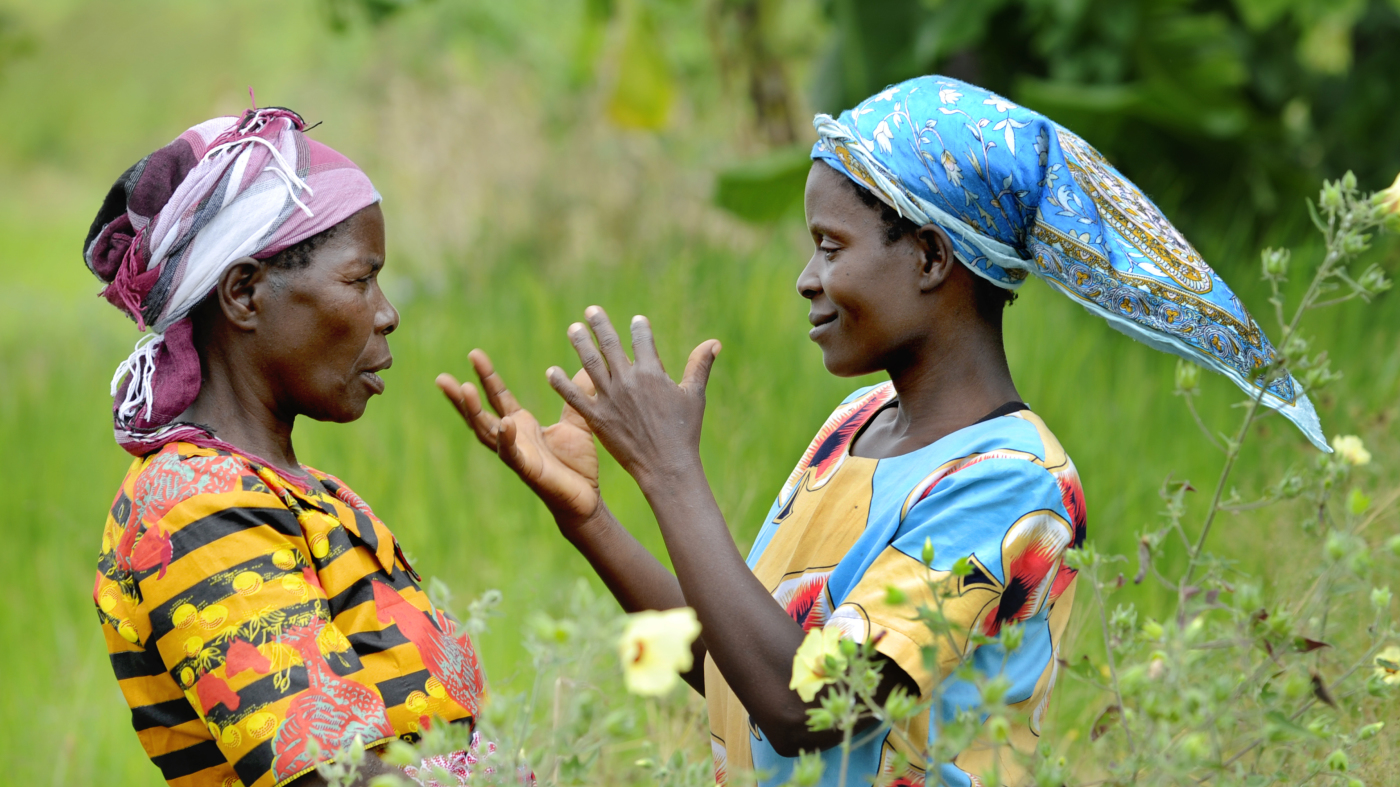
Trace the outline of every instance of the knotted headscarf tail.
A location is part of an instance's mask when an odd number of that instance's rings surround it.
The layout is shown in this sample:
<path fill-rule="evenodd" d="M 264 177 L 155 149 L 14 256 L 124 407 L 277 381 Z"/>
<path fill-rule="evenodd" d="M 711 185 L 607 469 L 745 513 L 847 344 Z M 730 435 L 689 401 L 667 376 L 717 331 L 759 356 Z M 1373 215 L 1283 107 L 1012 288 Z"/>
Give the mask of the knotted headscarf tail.
<path fill-rule="evenodd" d="M 1315 446 L 1330 453 L 1314 409 L 1297 380 L 1288 375 L 1264 383 L 1259 373 L 1276 362 L 1276 350 L 1234 293 L 1148 198 L 1083 140 L 1046 117 L 978 87 L 942 76 L 923 76 L 889 87 L 835 118 L 821 113 L 813 120 L 819 138 L 810 155 L 852 178 L 918 225 L 933 223 L 947 232 L 959 260 L 973 272 L 1000 287 L 1015 290 L 1033 274 L 1134 339 L 1219 372 L 1296 424 Z"/>
<path fill-rule="evenodd" d="M 173 422 L 198 396 L 202 373 L 188 313 L 212 291 L 225 269 L 242 257 L 265 259 L 331 227 L 381 199 L 366 175 L 351 161 L 329 147 L 305 137 L 302 117 L 284 108 L 251 109 L 239 117 L 219 117 L 192 127 L 168 145 L 131 166 L 112 186 L 83 244 L 85 264 L 107 285 L 101 295 L 135 321 L 144 335 L 130 356 L 119 365 L 111 382 L 115 438 L 128 452 L 140 456 L 175 440 L 218 443 L 198 425 Z"/>

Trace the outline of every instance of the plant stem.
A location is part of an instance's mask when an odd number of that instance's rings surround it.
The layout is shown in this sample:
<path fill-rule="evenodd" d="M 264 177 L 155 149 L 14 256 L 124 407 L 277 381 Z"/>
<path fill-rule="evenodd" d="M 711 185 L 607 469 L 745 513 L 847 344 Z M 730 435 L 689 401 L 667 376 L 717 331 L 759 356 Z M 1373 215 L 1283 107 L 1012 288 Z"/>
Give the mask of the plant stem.
<path fill-rule="evenodd" d="M 1117 704 L 1120 723 L 1127 738 L 1129 750 L 1134 750 L 1133 737 L 1126 718 L 1126 711 L 1119 682 L 1104 601 L 1098 579 L 1098 567 L 1094 565 L 1092 576 L 1089 577 L 1092 583 L 1096 605 L 1098 609 L 1103 633 L 1107 663 L 1109 667 L 1112 686 Z"/>

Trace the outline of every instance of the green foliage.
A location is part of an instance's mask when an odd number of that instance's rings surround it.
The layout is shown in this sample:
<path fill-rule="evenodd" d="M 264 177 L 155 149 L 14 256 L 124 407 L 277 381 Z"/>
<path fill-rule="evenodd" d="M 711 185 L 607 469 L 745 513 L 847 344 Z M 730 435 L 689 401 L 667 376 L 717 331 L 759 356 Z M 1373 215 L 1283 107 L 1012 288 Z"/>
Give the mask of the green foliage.
<path fill-rule="evenodd" d="M 1391 43 L 1400 32 L 1400 7 L 1386 0 L 1150 0 L 1128 3 L 1111 0 L 985 0 L 828 0 L 827 7 L 836 29 L 814 84 L 817 107 L 827 112 L 845 109 L 890 83 L 921 74 L 939 72 L 972 81 L 1045 113 L 1086 138 L 1149 194 L 1162 201 L 1189 232 L 1222 212 L 1232 221 L 1256 221 L 1294 208 L 1319 177 L 1354 170 L 1375 187 L 1400 169 L 1400 148 L 1381 141 L 1397 115 L 1389 86 L 1400 67 L 1400 53 Z"/>
<path fill-rule="evenodd" d="M 831 378 L 805 334 L 804 305 L 792 286 L 811 245 L 791 240 L 788 226 L 748 229 L 707 208 L 715 170 L 785 144 L 759 132 L 748 95 L 752 73 L 740 0 L 719 6 L 656 0 L 649 5 L 676 89 L 669 125 L 657 132 L 619 133 L 605 117 L 610 71 L 625 26 L 624 1 L 419 2 L 375 26 L 356 8 L 344 33 L 329 35 L 320 3 L 34 0 L 6 5 L 28 54 L 0 65 L 0 181 L 0 403 L 0 508 L 8 525 L 0 566 L 14 593 L 0 621 L 5 702 L 0 708 L 0 784 L 149 784 L 160 780 L 135 738 L 94 620 L 90 588 L 101 520 L 131 459 L 111 442 L 108 380 L 137 337 L 132 325 L 95 296 L 98 286 L 74 251 L 115 175 L 193 122 L 246 107 L 249 83 L 261 102 L 292 106 L 325 123 L 314 133 L 363 164 L 385 196 L 390 256 L 385 283 L 403 315 L 387 392 L 355 425 L 299 423 L 296 443 L 304 460 L 348 480 L 415 554 L 414 563 L 468 599 L 503 590 L 491 630 L 476 633 L 493 700 L 507 703 L 531 690 L 536 610 L 558 623 L 574 619 L 564 601 L 587 570 L 525 487 L 466 434 L 431 382 L 439 371 L 464 372 L 472 346 L 488 348 L 521 400 L 546 418 L 559 406 L 541 371 L 572 356 L 563 329 L 591 303 L 651 317 L 667 363 L 680 364 L 695 343 L 715 335 L 727 348 L 712 380 L 702 450 L 708 473 L 740 548 L 746 549 L 795 459 L 834 405 L 863 381 Z M 1059 295 L 1030 283 L 1006 318 L 1007 354 L 1020 391 L 1060 437 L 1081 471 L 1089 501 L 1089 540 L 1102 554 L 1131 553 L 1162 523 L 1158 480 L 1174 472 L 1166 503 L 1198 523 L 1207 498 L 1180 482 L 1217 474 L 1221 456 L 1191 437 L 1190 404 L 1212 435 L 1227 430 L 1238 393 L 1215 375 L 1198 375 L 1195 397 L 1173 398 L 1174 360 L 1124 339 Z M 1400 545 L 1391 490 L 1399 483 L 1400 303 L 1388 292 L 1368 307 L 1311 313 L 1308 355 L 1325 348 L 1330 368 L 1346 372 L 1316 399 L 1326 428 L 1362 436 L 1376 458 L 1335 487 L 1332 512 L 1357 489 L 1370 499 L 1363 549 L 1346 532 L 1331 540 L 1313 510 L 1311 456 L 1281 418 L 1261 419 L 1231 478 L 1243 495 L 1210 536 L 1232 572 L 1237 605 L 1258 609 L 1307 591 L 1329 540 L 1341 547 L 1339 573 L 1355 562 L 1374 578 L 1352 604 L 1370 616 L 1372 589 L 1400 588 Z M 1085 741 L 1105 706 L 1097 624 L 1081 614 L 1067 639 L 1037 784 L 1058 785 L 1095 755 Z M 807 134 L 802 95 L 829 29 L 811 2 L 764 0 L 758 30 L 792 85 L 793 128 Z M 1386 785 L 1395 771 L 1393 689 L 1374 669 L 1400 661 L 1394 655 L 1356 673 L 1364 719 L 1344 778 Z M 1150 574 L 1180 572 L 1186 559 L 1179 537 L 1154 543 L 1145 582 L 1116 589 L 1108 610 L 1132 601 L 1142 632 L 1173 629 L 1175 594 Z M 650 549 L 663 553 L 647 504 L 624 473 L 605 457 L 602 472 L 610 506 Z M 1189 235 L 1209 261 L 1252 261 L 1258 244 L 1236 224 Z M 1310 242 L 1296 247 L 1279 291 L 1295 301 L 1309 282 L 1296 270 L 1322 253 Z M 616 764 L 634 779 L 650 778 L 638 759 L 669 767 L 675 754 L 618 748 Z M 1271 287 L 1243 278 L 1230 284 L 1263 320 Z M 705 763 L 709 746 L 700 721 L 683 732 L 689 768 Z M 1263 625 L 1282 643 L 1300 619 L 1272 613 Z M 1392 151 L 1385 123 L 1360 140 L 1370 150 Z M 534 707 L 550 730 L 549 678 Z M 1394 246 L 1367 253 L 1393 275 Z M 1275 488 L 1283 502 L 1254 510 L 1248 504 Z M 1330 619 L 1329 629 L 1364 637 L 1364 627 Z M 1282 222 L 1269 228 L 1269 243 L 1289 241 Z M 1327 78 L 1340 95 L 1354 93 L 1351 80 Z M 609 735 L 641 729 L 622 718 Z M 1311 682 L 1280 685 L 1307 697 Z M 1268 723 L 1307 730 L 1284 716 Z M 1350 278 L 1366 285 L 1364 264 Z"/>

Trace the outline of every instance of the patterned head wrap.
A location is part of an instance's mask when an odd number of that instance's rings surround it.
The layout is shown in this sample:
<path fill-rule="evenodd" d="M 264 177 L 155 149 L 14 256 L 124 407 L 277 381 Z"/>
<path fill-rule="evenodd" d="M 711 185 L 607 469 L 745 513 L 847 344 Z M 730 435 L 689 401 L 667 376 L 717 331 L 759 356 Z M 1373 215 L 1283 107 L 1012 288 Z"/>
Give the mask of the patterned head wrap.
<path fill-rule="evenodd" d="M 1083 140 L 1046 117 L 975 86 L 940 76 L 922 76 L 888 88 L 838 116 L 817 115 L 814 122 L 819 138 L 810 155 L 852 178 L 918 225 L 933 223 L 946 231 L 961 263 L 999 287 L 1014 290 L 1032 273 L 1132 338 L 1219 372 L 1296 424 L 1316 447 L 1329 452 L 1315 410 L 1296 379 L 1286 375 L 1266 382 L 1259 374 L 1278 359 L 1274 347 L 1231 290 L 1147 197 Z"/>
<path fill-rule="evenodd" d="M 219 278 L 234 261 L 244 257 L 265 259 L 337 224 L 381 198 L 365 174 L 343 155 L 304 136 L 305 124 L 300 115 L 282 108 L 250 109 L 240 117 L 220 117 L 199 124 L 129 168 L 111 188 L 87 236 L 83 251 L 86 265 L 107 284 L 102 296 L 132 318 L 146 335 L 116 371 L 111 385 L 116 442 L 139 456 L 172 441 L 208 438 L 205 430 L 193 424 L 171 423 L 194 402 L 201 385 L 201 370 L 188 313 L 212 291 Z"/>

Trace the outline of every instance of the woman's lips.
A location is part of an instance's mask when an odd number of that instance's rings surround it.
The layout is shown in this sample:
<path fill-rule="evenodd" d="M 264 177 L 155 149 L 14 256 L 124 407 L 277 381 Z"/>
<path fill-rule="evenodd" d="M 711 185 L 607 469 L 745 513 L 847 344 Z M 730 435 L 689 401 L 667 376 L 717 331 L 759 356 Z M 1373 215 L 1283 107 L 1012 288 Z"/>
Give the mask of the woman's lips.
<path fill-rule="evenodd" d="M 376 373 L 369 371 L 363 371 L 361 376 L 374 394 L 382 394 L 385 389 L 385 384 L 383 379 Z"/>
<path fill-rule="evenodd" d="M 831 326 L 836 322 L 836 313 L 817 316 L 809 314 L 809 321 L 815 326 L 809 330 L 809 338 L 815 340 Z"/>

